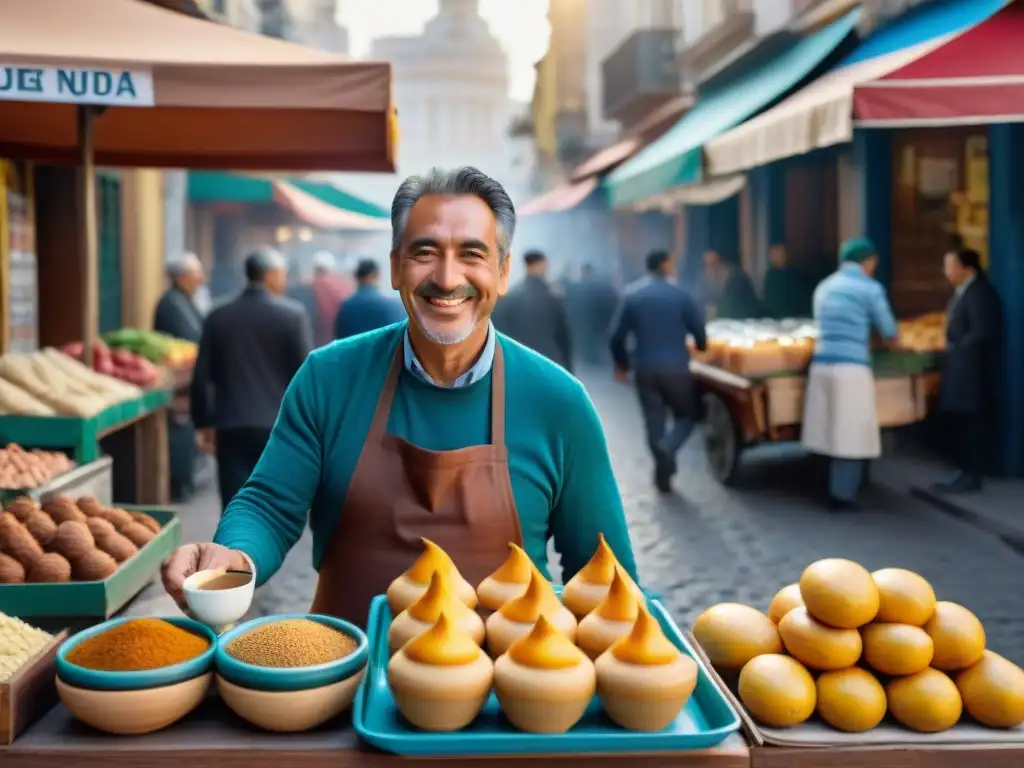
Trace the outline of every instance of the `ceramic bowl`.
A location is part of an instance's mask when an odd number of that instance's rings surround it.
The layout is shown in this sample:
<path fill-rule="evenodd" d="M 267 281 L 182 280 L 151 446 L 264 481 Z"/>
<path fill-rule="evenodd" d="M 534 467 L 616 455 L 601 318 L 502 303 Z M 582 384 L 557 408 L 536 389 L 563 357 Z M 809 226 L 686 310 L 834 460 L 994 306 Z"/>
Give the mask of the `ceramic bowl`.
<path fill-rule="evenodd" d="M 99 690 L 74 686 L 58 677 L 56 685 L 60 700 L 78 720 L 98 730 L 117 735 L 139 735 L 159 730 L 175 723 L 196 708 L 205 698 L 213 678 L 212 671 L 168 686 L 134 690 Z"/>
<path fill-rule="evenodd" d="M 243 623 L 220 636 L 215 655 L 216 672 L 229 682 L 246 689 L 268 692 L 291 692 L 319 688 L 340 682 L 361 672 L 365 666 L 368 655 L 368 638 L 362 630 L 344 620 L 321 614 L 287 614 L 263 617 Z M 244 662 L 232 656 L 227 650 L 234 640 L 263 625 L 286 619 L 307 619 L 319 622 L 342 632 L 356 640 L 358 646 L 351 654 L 339 660 L 317 665 L 290 668 L 264 667 Z"/>
<path fill-rule="evenodd" d="M 251 573 L 243 571 L 229 571 L 222 569 L 198 571 L 186 579 L 183 585 L 184 596 L 190 612 L 198 620 L 213 627 L 220 627 L 232 624 L 241 619 L 250 608 L 254 596 L 255 580 Z M 234 584 L 228 588 L 214 589 L 204 589 L 203 586 L 218 580 Z"/>
<path fill-rule="evenodd" d="M 216 682 L 219 695 L 229 708 L 246 721 L 265 730 L 283 733 L 303 732 L 317 727 L 333 719 L 349 708 L 365 673 L 361 669 L 357 673 L 334 683 L 319 687 L 292 691 L 274 691 L 256 690 L 235 685 L 217 674 Z"/>
<path fill-rule="evenodd" d="M 69 652 L 82 642 L 123 623 L 136 620 L 132 618 L 114 619 L 79 632 L 64 642 L 57 651 L 56 662 L 57 676 L 71 686 L 102 691 L 133 691 L 160 688 L 180 683 L 202 676 L 212 670 L 217 642 L 217 636 L 208 626 L 183 616 L 162 619 L 195 634 L 209 641 L 209 648 L 198 656 L 182 663 L 141 671 L 105 671 L 88 669 L 71 663 L 67 658 Z"/>

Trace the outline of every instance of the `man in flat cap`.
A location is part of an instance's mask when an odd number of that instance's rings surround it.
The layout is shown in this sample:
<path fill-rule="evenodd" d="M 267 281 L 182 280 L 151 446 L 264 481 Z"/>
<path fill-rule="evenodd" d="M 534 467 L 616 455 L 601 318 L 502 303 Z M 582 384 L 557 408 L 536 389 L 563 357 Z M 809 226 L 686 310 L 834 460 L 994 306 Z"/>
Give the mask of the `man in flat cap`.
<path fill-rule="evenodd" d="M 897 337 L 897 325 L 883 287 L 874 277 L 878 263 L 876 248 L 867 238 L 854 238 L 841 245 L 839 270 L 819 284 L 813 296 L 813 312 L 819 331 L 805 392 L 802 439 L 805 449 L 829 459 L 828 492 L 830 507 L 837 511 L 855 507 L 857 493 L 862 483 L 867 462 L 881 455 L 880 432 L 876 412 L 874 375 L 871 366 L 871 334 L 874 329 L 886 342 L 893 343 Z"/>
<path fill-rule="evenodd" d="M 218 482 L 222 505 L 226 507 L 236 493 L 248 479 L 267 443 L 286 389 L 312 347 L 312 332 L 307 314 L 301 305 L 283 295 L 287 289 L 287 262 L 281 253 L 271 248 L 260 248 L 245 259 L 246 288 L 234 299 L 214 310 L 207 318 L 200 343 L 192 389 L 192 418 L 207 450 L 215 450 L 218 464 Z"/>

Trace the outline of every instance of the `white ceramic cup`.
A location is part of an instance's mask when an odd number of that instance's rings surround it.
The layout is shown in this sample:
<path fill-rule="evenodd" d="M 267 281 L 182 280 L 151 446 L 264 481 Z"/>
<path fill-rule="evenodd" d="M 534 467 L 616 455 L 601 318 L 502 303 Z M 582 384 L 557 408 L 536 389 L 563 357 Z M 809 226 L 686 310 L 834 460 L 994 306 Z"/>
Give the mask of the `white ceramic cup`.
<path fill-rule="evenodd" d="M 253 574 L 243 571 L 231 571 L 219 569 L 200 571 L 188 577 L 185 581 L 183 587 L 184 596 L 190 612 L 197 620 L 212 627 L 223 627 L 233 624 L 243 617 L 249 609 L 253 599 L 255 584 Z"/>

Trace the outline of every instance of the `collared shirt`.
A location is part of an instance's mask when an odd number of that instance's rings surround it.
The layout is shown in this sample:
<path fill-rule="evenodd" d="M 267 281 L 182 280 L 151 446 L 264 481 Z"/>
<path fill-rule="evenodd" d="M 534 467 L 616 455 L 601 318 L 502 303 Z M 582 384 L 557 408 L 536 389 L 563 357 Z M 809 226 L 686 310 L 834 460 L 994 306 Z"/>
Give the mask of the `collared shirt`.
<path fill-rule="evenodd" d="M 496 339 L 493 325 L 489 323 L 487 336 L 484 347 L 480 356 L 470 369 L 463 374 L 452 384 L 452 388 L 459 388 L 468 386 L 480 380 L 491 370 L 494 358 Z M 425 382 L 440 387 L 429 375 L 421 365 L 412 346 L 408 327 L 404 335 L 404 362 L 407 370 Z"/>
<path fill-rule="evenodd" d="M 866 275 L 858 264 L 844 263 L 839 270 L 819 284 L 814 294 L 814 317 L 818 324 L 819 334 L 816 343 L 814 358 L 818 363 L 843 363 L 870 364 L 870 339 L 872 327 L 887 341 L 896 337 L 898 329 L 882 285 L 876 280 Z"/>

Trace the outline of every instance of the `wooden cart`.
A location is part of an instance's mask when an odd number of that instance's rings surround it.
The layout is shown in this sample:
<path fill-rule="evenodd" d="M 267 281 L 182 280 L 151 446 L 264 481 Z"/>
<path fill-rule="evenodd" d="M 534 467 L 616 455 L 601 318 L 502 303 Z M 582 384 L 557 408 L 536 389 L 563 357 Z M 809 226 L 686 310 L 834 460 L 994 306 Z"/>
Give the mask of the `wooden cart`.
<path fill-rule="evenodd" d="M 755 379 L 744 377 L 705 363 L 693 361 L 691 366 L 704 407 L 704 427 L 707 456 L 714 476 L 725 485 L 731 483 L 735 477 L 741 456 L 746 449 L 763 444 L 796 440 L 800 438 L 805 380 L 803 373 Z M 922 421 L 928 415 L 929 403 L 938 393 L 939 375 L 933 371 L 876 377 L 876 397 L 879 425 L 883 428 L 893 428 Z"/>

